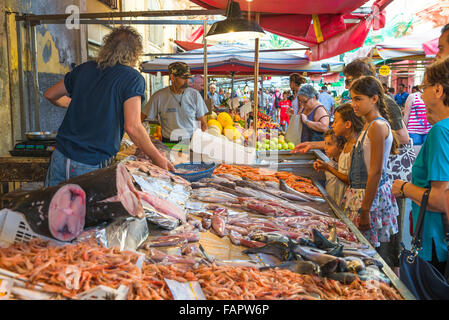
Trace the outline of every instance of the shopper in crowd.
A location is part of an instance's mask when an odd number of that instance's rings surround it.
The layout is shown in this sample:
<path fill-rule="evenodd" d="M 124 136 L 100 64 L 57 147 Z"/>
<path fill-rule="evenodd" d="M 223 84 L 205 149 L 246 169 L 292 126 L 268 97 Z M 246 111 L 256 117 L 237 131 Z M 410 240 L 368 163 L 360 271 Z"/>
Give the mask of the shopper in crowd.
<path fill-rule="evenodd" d="M 412 87 L 417 89 L 415 92 L 409 95 L 405 104 L 404 111 L 404 120 L 407 125 L 408 130 L 414 146 L 421 146 L 424 142 L 428 133 L 431 128 L 431 124 L 428 122 L 426 114 L 426 107 L 422 99 L 422 94 L 419 90 L 417 86 Z"/>
<path fill-rule="evenodd" d="M 208 109 L 203 98 L 198 91 L 188 86 L 188 80 L 191 76 L 190 67 L 186 64 L 182 62 L 173 62 L 168 67 L 168 71 L 171 82 L 169 86 L 158 91 L 152 95 L 149 101 L 145 106 L 142 111 L 150 120 L 159 120 L 162 130 L 162 142 L 167 143 L 177 143 L 181 141 L 188 143 L 194 132 L 198 127 L 204 132 L 207 128 L 206 115 Z"/>
<path fill-rule="evenodd" d="M 422 249 L 417 252 L 422 259 L 431 262 L 443 275 L 448 257 L 448 251 L 442 219 L 447 218 L 445 214 L 446 210 L 445 205 L 446 200 L 445 191 L 449 189 L 449 68 L 449 58 L 430 65 L 426 69 L 424 81 L 420 88 L 422 92 L 422 98 L 426 106 L 427 119 L 432 126 L 413 166 L 411 182 L 400 180 L 394 181 L 393 192 L 396 197 L 405 197 L 412 200 L 412 207 L 413 227 L 417 223 L 420 207 L 420 203 L 425 190 L 430 188 L 430 192 L 426 211 L 424 217 L 422 236 Z"/>
<path fill-rule="evenodd" d="M 155 164 L 165 169 L 173 169 L 173 165 L 154 146 L 141 122 L 141 105 L 145 98 L 145 83 L 144 79 L 135 68 L 143 50 L 142 37 L 133 27 L 123 26 L 115 29 L 105 36 L 96 61 L 89 61 L 79 65 L 65 75 L 63 79 L 45 91 L 44 97 L 57 106 L 67 108 L 63 121 L 58 130 L 55 149 L 52 154 L 45 182 L 45 186 L 57 185 L 64 180 L 90 172 L 109 165 L 113 160 L 120 148 L 120 144 L 125 131 L 138 148 L 144 152 Z"/>
<path fill-rule="evenodd" d="M 340 180 L 335 175 L 331 173 L 330 168 L 334 170 L 338 170 L 338 160 L 341 154 L 344 147 L 345 141 L 344 137 L 337 137 L 334 130 L 330 129 L 324 133 L 324 138 L 325 146 L 324 150 L 326 155 L 330 160 L 326 163 L 320 160 L 315 161 L 313 165 L 314 168 L 317 172 L 324 171 L 326 179 L 325 188 L 328 195 L 338 204 L 341 202 L 342 197 L 343 193 L 341 191 L 345 191 L 345 184 Z"/>
<path fill-rule="evenodd" d="M 399 212 L 396 200 L 392 194 L 392 182 L 389 178 L 386 171 L 387 164 L 390 153 L 395 152 L 396 143 L 394 143 L 392 131 L 390 127 L 390 115 L 385 102 L 384 93 L 381 83 L 373 76 L 364 76 L 354 81 L 351 86 L 350 91 L 352 99 L 352 106 L 356 115 L 364 118 L 366 122 L 353 149 L 349 174 L 350 185 L 343 198 L 342 205 L 344 211 L 390 266 L 398 266 L 397 250 L 394 245 L 390 243 L 390 235 L 398 233 L 398 224 L 397 219 Z"/>
<path fill-rule="evenodd" d="M 288 98 L 289 93 L 285 90 L 283 93 L 283 99 L 279 102 L 280 108 L 280 127 L 283 132 L 285 132 L 286 131 L 289 124 L 289 109 L 291 109 L 291 102 Z"/>
<path fill-rule="evenodd" d="M 189 82 L 188 85 L 198 91 L 203 98 L 204 96 L 204 81 L 203 76 L 199 75 L 196 75 L 191 78 L 189 78 Z"/>
<path fill-rule="evenodd" d="M 215 84 L 211 84 L 209 85 L 208 98 L 211 99 L 212 99 L 214 106 L 217 107 L 221 105 L 219 94 L 217 93 L 217 89 Z"/>
<path fill-rule="evenodd" d="M 388 88 L 388 96 L 392 99 L 394 100 L 394 96 L 395 90 L 393 87 L 389 87 L 391 88 Z"/>
<path fill-rule="evenodd" d="M 338 158 L 338 164 L 337 168 L 330 166 L 321 160 L 317 160 L 315 165 L 318 170 L 324 170 L 330 174 L 334 175 L 339 181 L 336 185 L 334 192 L 334 199 L 338 205 L 341 205 L 344 194 L 349 184 L 349 178 L 348 176 L 351 163 L 351 156 L 352 150 L 364 125 L 364 120 L 356 115 L 351 105 L 349 103 L 338 106 L 335 112 L 335 118 L 332 127 L 334 132 L 337 137 L 344 139 L 345 142 L 341 153 Z"/>
<path fill-rule="evenodd" d="M 274 102 L 273 93 L 268 90 L 270 89 L 266 89 L 267 103 L 267 114 L 271 117 L 273 117 Z"/>
<path fill-rule="evenodd" d="M 436 59 L 437 61 L 442 60 L 448 57 L 449 57 L 449 24 L 447 24 L 442 28 L 438 43 L 438 51 L 436 55 Z"/>
<path fill-rule="evenodd" d="M 318 99 L 321 104 L 325 107 L 330 115 L 332 115 L 332 110 L 335 103 L 333 98 L 329 93 L 327 87 L 323 85 L 321 88 Z"/>
<path fill-rule="evenodd" d="M 298 114 L 299 110 L 298 92 L 301 86 L 301 85 L 306 83 L 306 79 L 299 74 L 298 73 L 294 73 L 290 75 L 290 87 L 292 91 L 292 114 Z"/>
<path fill-rule="evenodd" d="M 399 107 L 400 106 L 402 109 L 404 106 L 405 102 L 409 95 L 404 84 L 400 83 L 398 87 L 399 88 L 399 92 L 395 95 L 395 100 Z"/>
<path fill-rule="evenodd" d="M 417 86 L 413 86 L 412 89 L 412 93 L 420 92 L 419 87 Z"/>
<path fill-rule="evenodd" d="M 318 95 L 315 89 L 310 85 L 302 85 L 298 92 L 298 98 L 299 102 L 303 107 L 301 114 L 301 118 L 303 125 L 302 130 L 301 141 L 324 141 L 323 133 L 329 129 L 329 115 L 326 108 L 319 102 L 317 97 Z"/>
<path fill-rule="evenodd" d="M 279 123 L 280 119 L 280 106 L 279 104 L 282 99 L 282 94 L 279 89 L 280 88 L 276 88 L 273 96 L 275 112 L 275 117 L 274 121 L 278 123 Z"/>
<path fill-rule="evenodd" d="M 224 101 L 225 97 L 225 93 L 223 88 L 220 88 L 218 92 L 220 103 L 220 104 Z"/>
<path fill-rule="evenodd" d="M 258 94 L 258 102 L 259 110 L 264 112 L 265 114 L 267 111 L 267 100 L 268 98 L 265 92 L 264 93 L 262 89 L 259 89 Z"/>

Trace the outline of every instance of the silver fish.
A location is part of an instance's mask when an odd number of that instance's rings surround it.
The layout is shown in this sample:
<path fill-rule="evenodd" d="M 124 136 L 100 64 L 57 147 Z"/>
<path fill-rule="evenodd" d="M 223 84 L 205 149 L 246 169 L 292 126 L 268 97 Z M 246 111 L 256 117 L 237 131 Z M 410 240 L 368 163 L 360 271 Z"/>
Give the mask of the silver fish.
<path fill-rule="evenodd" d="M 304 201 L 309 201 L 322 202 L 322 203 L 326 202 L 323 198 L 309 195 L 306 194 L 298 191 L 294 189 L 287 185 L 287 184 L 284 180 L 280 180 L 280 189 L 288 193 L 294 194 L 305 199 Z"/>

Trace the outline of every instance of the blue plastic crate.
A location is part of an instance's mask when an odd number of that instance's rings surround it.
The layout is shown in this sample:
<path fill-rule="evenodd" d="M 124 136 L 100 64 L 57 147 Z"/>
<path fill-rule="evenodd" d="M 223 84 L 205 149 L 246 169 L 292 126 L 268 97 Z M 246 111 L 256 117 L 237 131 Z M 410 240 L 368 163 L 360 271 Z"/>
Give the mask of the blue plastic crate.
<path fill-rule="evenodd" d="M 185 169 L 190 171 L 194 171 L 196 172 L 188 173 L 181 173 L 173 172 L 178 176 L 182 177 L 190 182 L 195 182 L 201 180 L 201 179 L 211 177 L 215 168 L 216 168 L 216 164 L 214 163 L 182 163 L 184 164 L 179 164 L 175 166 L 175 169 Z"/>

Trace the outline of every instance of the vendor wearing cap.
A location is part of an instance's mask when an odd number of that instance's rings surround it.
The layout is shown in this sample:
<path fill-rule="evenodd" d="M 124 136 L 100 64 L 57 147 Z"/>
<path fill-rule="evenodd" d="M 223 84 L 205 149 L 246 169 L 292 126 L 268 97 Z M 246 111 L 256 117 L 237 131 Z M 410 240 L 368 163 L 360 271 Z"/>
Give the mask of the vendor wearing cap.
<path fill-rule="evenodd" d="M 301 118 L 303 125 L 301 140 L 302 142 L 307 141 L 320 141 L 324 140 L 324 134 L 329 128 L 329 115 L 326 108 L 318 101 L 318 94 L 312 85 L 302 85 L 298 92 L 298 100 L 303 107 L 301 114 Z"/>
<path fill-rule="evenodd" d="M 191 138 L 195 130 L 200 126 L 203 132 L 207 129 L 207 125 L 205 116 L 208 111 L 206 104 L 198 91 L 188 86 L 188 82 L 191 77 L 190 68 L 187 64 L 180 62 L 174 62 L 168 66 L 168 69 L 171 85 L 158 91 L 152 95 L 149 101 L 143 108 L 142 113 L 150 120 L 159 120 L 162 130 L 162 142 L 167 143 L 175 143 L 187 140 Z"/>

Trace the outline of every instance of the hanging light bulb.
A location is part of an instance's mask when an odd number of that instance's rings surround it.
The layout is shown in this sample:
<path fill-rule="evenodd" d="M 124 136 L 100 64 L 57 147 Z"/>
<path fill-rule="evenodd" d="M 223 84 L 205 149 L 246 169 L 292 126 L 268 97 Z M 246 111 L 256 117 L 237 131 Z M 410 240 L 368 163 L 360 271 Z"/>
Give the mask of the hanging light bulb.
<path fill-rule="evenodd" d="M 224 41 L 239 40 L 245 40 L 264 37 L 265 33 L 258 23 L 254 21 L 243 19 L 242 16 L 240 6 L 237 2 L 230 0 L 226 14 L 227 18 L 225 20 L 214 23 L 205 37 L 209 40 Z"/>

